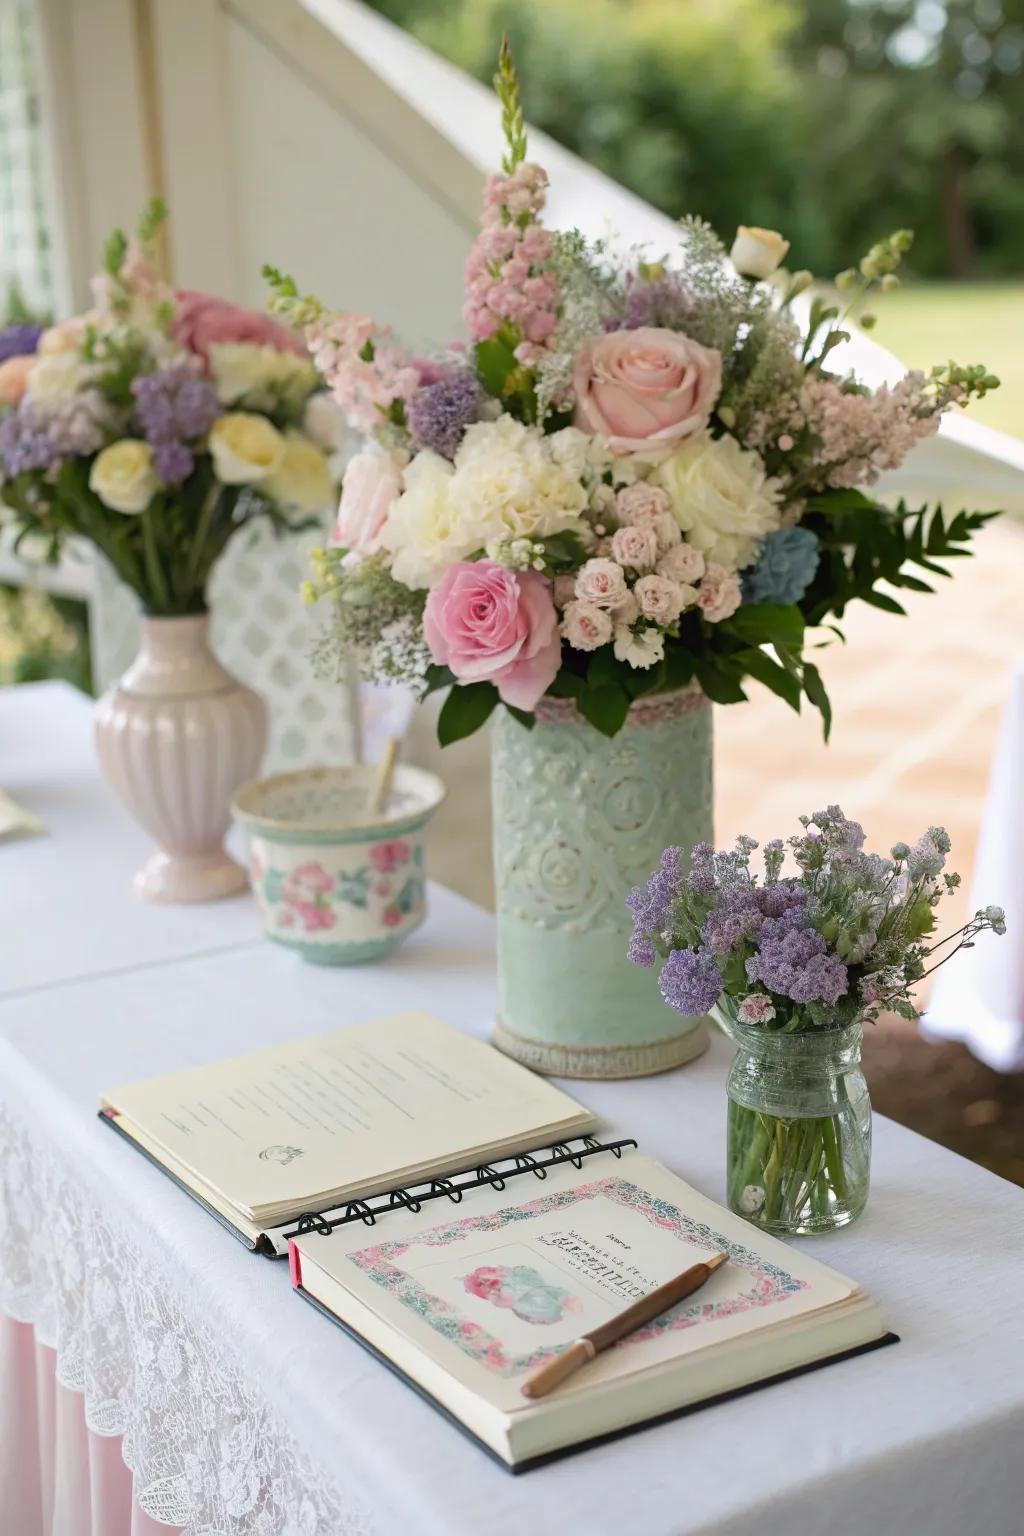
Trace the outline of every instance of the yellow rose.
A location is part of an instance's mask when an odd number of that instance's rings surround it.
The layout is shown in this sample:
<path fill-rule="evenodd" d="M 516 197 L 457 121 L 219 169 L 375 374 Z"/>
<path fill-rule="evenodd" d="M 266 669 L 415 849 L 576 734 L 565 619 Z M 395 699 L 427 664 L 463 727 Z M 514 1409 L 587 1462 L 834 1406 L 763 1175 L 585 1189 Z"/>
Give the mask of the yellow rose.
<path fill-rule="evenodd" d="M 301 404 L 316 386 L 318 374 L 310 360 L 272 346 L 249 343 L 215 342 L 209 346 L 210 373 L 219 398 L 226 405 L 244 404 L 254 409 L 270 409 L 281 403 Z"/>
<path fill-rule="evenodd" d="M 758 227 L 749 227 L 740 225 L 730 253 L 735 270 L 742 276 L 763 280 L 770 276 L 779 266 L 789 249 L 789 244 L 779 232 Z"/>
<path fill-rule="evenodd" d="M 223 484 L 247 484 L 260 482 L 277 471 L 284 457 L 286 440 L 265 417 L 245 412 L 230 412 L 217 419 L 209 434 L 209 447 L 216 475 Z"/>
<path fill-rule="evenodd" d="M 89 478 L 90 488 L 108 508 L 125 514 L 142 513 L 161 485 L 154 468 L 152 450 L 145 441 L 134 439 L 122 439 L 102 450 L 93 462 Z"/>
<path fill-rule="evenodd" d="M 294 430 L 286 432 L 284 452 L 278 468 L 261 483 L 261 490 L 276 501 L 310 512 L 320 511 L 333 501 L 334 488 L 326 456 L 303 433 Z"/>

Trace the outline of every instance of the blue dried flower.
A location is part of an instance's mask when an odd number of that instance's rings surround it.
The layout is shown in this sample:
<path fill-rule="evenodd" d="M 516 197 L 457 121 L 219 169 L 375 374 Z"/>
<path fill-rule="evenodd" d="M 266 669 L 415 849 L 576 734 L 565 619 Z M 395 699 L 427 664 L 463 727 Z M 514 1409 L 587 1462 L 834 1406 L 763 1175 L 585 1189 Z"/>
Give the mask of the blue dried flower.
<path fill-rule="evenodd" d="M 818 538 L 809 530 L 799 527 L 782 528 L 767 536 L 762 543 L 756 563 L 743 576 L 743 601 L 751 603 L 793 604 L 801 600 L 812 581 L 818 567 L 820 555 Z"/>

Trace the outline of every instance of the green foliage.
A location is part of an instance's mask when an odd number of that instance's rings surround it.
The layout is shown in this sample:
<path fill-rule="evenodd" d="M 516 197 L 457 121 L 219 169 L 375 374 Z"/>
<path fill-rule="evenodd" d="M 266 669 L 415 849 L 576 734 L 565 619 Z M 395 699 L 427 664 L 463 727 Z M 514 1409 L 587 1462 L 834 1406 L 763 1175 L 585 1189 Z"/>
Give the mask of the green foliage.
<path fill-rule="evenodd" d="M 499 702 L 497 690 L 493 684 L 484 682 L 452 686 L 439 714 L 437 730 L 440 744 L 446 746 L 471 735 L 485 723 Z"/>

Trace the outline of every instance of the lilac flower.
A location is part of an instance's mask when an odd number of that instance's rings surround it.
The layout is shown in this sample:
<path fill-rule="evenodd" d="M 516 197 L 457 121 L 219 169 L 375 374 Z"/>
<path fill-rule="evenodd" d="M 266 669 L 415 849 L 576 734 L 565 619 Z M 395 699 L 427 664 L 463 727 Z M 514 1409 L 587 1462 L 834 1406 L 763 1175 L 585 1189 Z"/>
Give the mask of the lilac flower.
<path fill-rule="evenodd" d="M 681 877 L 680 865 L 682 850 L 676 846 L 665 849 L 661 857 L 659 869 L 654 872 L 644 886 L 633 889 L 626 898 L 626 904 L 633 914 L 636 934 L 662 929 L 668 920 L 672 905 L 679 892 Z"/>
<path fill-rule="evenodd" d="M 641 934 L 634 933 L 630 939 L 627 950 L 627 957 L 633 963 L 648 968 L 653 967 L 656 962 L 656 952 L 653 940 Z"/>
<path fill-rule="evenodd" d="M 477 419 L 482 396 L 481 388 L 474 375 L 467 369 L 462 369 L 425 386 L 417 391 L 407 403 L 406 412 L 408 425 L 418 447 L 432 449 L 446 458 L 453 459 L 467 426 Z"/>
<path fill-rule="evenodd" d="M 213 385 L 196 373 L 191 362 L 182 361 L 137 378 L 132 383 L 136 414 L 146 439 L 153 448 L 157 471 L 165 484 L 177 484 L 187 478 L 194 468 L 194 457 L 188 446 L 207 433 L 222 410 Z"/>
<path fill-rule="evenodd" d="M 767 921 L 763 926 L 759 951 L 746 961 L 746 974 L 751 981 L 761 981 L 768 990 L 802 1003 L 817 1001 L 833 1004 L 848 991 L 849 979 L 846 967 L 836 955 L 828 953 L 824 938 L 814 929 L 807 926 L 788 926 L 788 931 L 780 931 L 804 914 L 790 914 L 783 918 Z"/>
<path fill-rule="evenodd" d="M 686 287 L 683 273 L 666 271 L 659 279 L 651 281 L 639 277 L 631 281 L 627 295 L 625 314 L 620 328 L 630 330 L 650 326 L 666 326 L 672 329 L 685 330 L 685 320 L 692 308 L 692 299 Z"/>
<path fill-rule="evenodd" d="M 700 1017 L 707 1013 L 720 998 L 723 988 L 722 977 L 713 956 L 704 950 L 676 949 L 669 954 L 661 973 L 659 985 L 662 997 L 675 1010 L 688 1017 Z"/>
<path fill-rule="evenodd" d="M 701 939 L 710 953 L 717 955 L 725 954 L 746 940 L 754 938 L 760 930 L 763 920 L 761 897 L 764 893 L 753 887 L 737 887 L 727 890 L 722 904 L 708 916 L 701 928 Z"/>
<path fill-rule="evenodd" d="M 98 390 L 86 390 L 42 409 L 26 398 L 0 422 L 0 459 L 5 477 L 10 478 L 27 471 L 53 469 L 66 459 L 89 455 L 97 451 L 112 433 L 113 413 L 107 399 Z"/>
<path fill-rule="evenodd" d="M 16 323 L 0 330 L 0 363 L 14 356 L 32 355 L 36 353 L 40 336 L 43 328 L 35 324 Z"/>

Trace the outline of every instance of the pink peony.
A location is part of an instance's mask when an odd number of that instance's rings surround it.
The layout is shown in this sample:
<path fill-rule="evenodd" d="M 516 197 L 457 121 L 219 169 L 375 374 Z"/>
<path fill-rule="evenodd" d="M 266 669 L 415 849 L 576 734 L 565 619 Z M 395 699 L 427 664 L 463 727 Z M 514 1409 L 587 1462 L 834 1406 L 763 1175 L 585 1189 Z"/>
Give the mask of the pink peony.
<path fill-rule="evenodd" d="M 704 429 L 721 388 L 721 354 L 666 328 L 643 327 L 594 337 L 582 345 L 574 363 L 573 386 L 576 400 L 575 425 L 602 437 L 613 454 L 667 452 L 684 439 Z"/>
<path fill-rule="evenodd" d="M 210 346 L 217 343 L 245 343 L 269 346 L 303 356 L 307 351 L 301 340 L 268 316 L 199 291 L 183 290 L 177 293 L 172 332 L 179 345 L 196 354 L 208 365 Z"/>
<path fill-rule="evenodd" d="M 448 666 L 460 682 L 491 681 L 506 704 L 530 712 L 558 673 L 561 655 L 557 616 L 548 582 L 536 572 L 514 573 L 493 561 L 460 562 L 450 567 L 428 595 L 424 612 L 424 634 L 435 663 Z"/>
<path fill-rule="evenodd" d="M 37 360 L 34 354 L 13 356 L 0 363 L 0 405 L 12 407 L 17 406 L 26 392 L 30 374 Z"/>
<path fill-rule="evenodd" d="M 330 542 L 362 556 L 376 554 L 381 548 L 381 534 L 392 504 L 402 492 L 403 456 L 396 452 L 387 453 L 364 451 L 353 456 L 344 472 L 341 497 L 335 522 L 330 535 Z"/>

